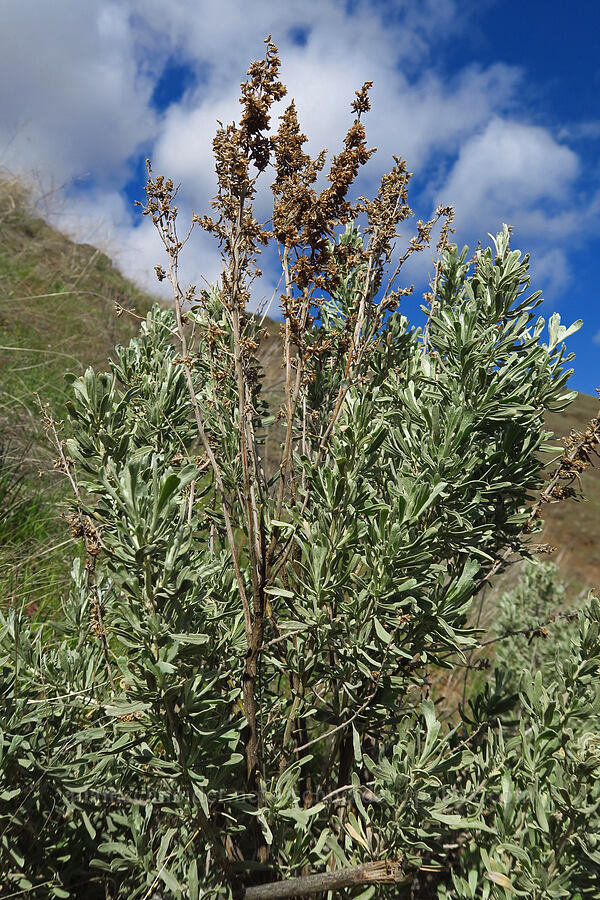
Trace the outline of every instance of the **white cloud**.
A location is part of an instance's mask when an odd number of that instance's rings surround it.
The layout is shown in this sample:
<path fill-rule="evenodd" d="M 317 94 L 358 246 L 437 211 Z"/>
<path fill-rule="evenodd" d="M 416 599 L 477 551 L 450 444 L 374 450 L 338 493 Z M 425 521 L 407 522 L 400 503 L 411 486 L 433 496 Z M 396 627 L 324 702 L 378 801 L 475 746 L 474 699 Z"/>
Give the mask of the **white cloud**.
<path fill-rule="evenodd" d="M 494 116 L 482 130 L 465 141 L 445 182 L 436 193 L 438 201 L 456 206 L 456 228 L 459 241 L 487 240 L 487 233 L 498 231 L 503 221 L 515 227 L 515 246 L 527 245 L 532 251 L 532 273 L 536 283 L 544 286 L 548 294 L 556 295 L 569 282 L 570 274 L 567 256 L 562 245 L 567 240 L 583 231 L 589 222 L 591 208 L 589 198 L 582 204 L 577 199 L 574 188 L 580 169 L 580 160 L 571 148 L 555 139 L 548 129 Z"/>
<path fill-rule="evenodd" d="M 107 254 L 117 266 L 141 287 L 168 298 L 172 297 L 172 289 L 168 281 L 158 282 L 154 270 L 157 263 L 166 267 L 165 248 L 149 217 L 142 218 L 139 210 L 132 210 L 129 203 L 118 192 L 99 189 L 78 197 L 71 197 L 68 202 L 51 206 L 47 218 L 59 229 L 76 240 L 94 245 Z M 199 286 L 203 284 L 202 277 L 211 282 L 217 281 L 220 269 L 218 252 L 213 238 L 196 229 L 183 255 L 182 284 L 197 281 Z"/>
<path fill-rule="evenodd" d="M 492 215 L 503 215 L 507 221 L 537 202 L 553 198 L 560 200 L 569 194 L 571 185 L 578 173 L 579 163 L 576 154 L 566 146 L 560 144 L 543 128 L 495 118 L 488 123 L 483 131 L 470 137 L 464 144 L 446 182 L 439 192 L 444 201 L 457 205 L 457 222 L 467 221 L 482 228 Z"/>
<path fill-rule="evenodd" d="M 93 4 L 64 0 L 59 4 L 40 4 L 32 0 L 6 0 L 0 44 L 0 79 L 13 87 L 0 98 L 0 163 L 16 171 L 38 171 L 46 182 L 76 184 L 89 173 L 89 187 L 71 192 L 55 218 L 73 234 L 111 249 L 125 273 L 156 289 L 152 268 L 161 259 L 162 247 L 149 222 L 124 204 L 121 192 L 130 175 L 131 158 L 150 149 L 154 168 L 182 182 L 179 208 L 183 228 L 192 211 L 206 212 L 216 187 L 211 145 L 218 117 L 226 122 L 239 117 L 238 89 L 250 60 L 260 57 L 267 32 L 279 43 L 283 78 L 291 96 L 295 96 L 310 151 L 316 154 L 323 146 L 336 153 L 350 121 L 349 103 L 364 80 L 373 80 L 373 110 L 366 120 L 369 142 L 380 149 L 362 174 L 358 189 L 371 192 L 395 153 L 405 156 L 422 189 L 419 215 L 427 216 L 433 201 L 456 204 L 458 232 L 473 240 L 509 220 L 533 244 L 536 267 L 555 285 L 565 286 L 569 277 L 567 257 L 558 245 L 590 223 L 592 206 L 600 201 L 574 196 L 580 161 L 575 153 L 546 129 L 528 124 L 519 108 L 520 70 L 500 63 L 484 68 L 468 64 L 449 79 L 437 66 L 436 47 L 452 38 L 453 30 L 469 27 L 464 6 L 453 0 L 398 0 L 394 5 L 360 0 L 350 15 L 343 0 L 289 0 L 284 4 L 253 0 L 250 11 L 246 0 L 98 0 Z M 199 82 L 161 116 L 151 108 L 152 92 L 168 58 L 179 59 L 196 71 Z M 197 282 L 201 274 L 213 281 L 219 269 L 219 254 L 211 237 L 198 233 L 185 251 L 183 277 Z M 258 217 L 268 216 L 268 190 L 258 194 Z M 290 36 L 293 28 L 304 30 L 306 43 L 299 47 Z"/>
<path fill-rule="evenodd" d="M 307 47 L 311 47 L 321 62 L 328 60 L 376 58 L 389 60 L 392 65 L 401 60 L 424 66 L 432 51 L 441 26 L 445 28 L 444 36 L 451 34 L 453 27 L 459 27 L 460 18 L 456 16 L 457 0 L 431 0 L 417 5 L 411 0 L 396 0 L 393 7 L 360 0 L 349 15 L 343 0 L 291 0 L 277 5 L 270 0 L 253 0 L 251 8 L 245 0 L 223 0 L 219 4 L 205 0 L 179 0 L 169 3 L 159 0 L 130 0 L 129 6 L 146 26 L 147 41 L 159 50 L 166 45 L 177 47 L 184 58 L 205 62 L 211 69 L 211 84 L 219 89 L 239 81 L 240 67 L 241 62 L 262 56 L 262 41 L 269 32 L 286 56 L 292 44 L 289 34 L 293 29 L 301 28 L 307 33 Z"/>
<path fill-rule="evenodd" d="M 139 74 L 132 50 L 134 38 L 127 12 L 122 6 L 108 2 L 88 4 L 73 0 L 61 0 L 61 4 L 40 4 L 32 0 L 5 3 L 3 14 L 5 18 L 0 40 L 0 76 L 4 89 L 0 109 L 0 161 L 14 171 L 48 171 L 59 184 L 91 174 L 96 179 L 119 182 L 125 177 L 128 157 L 156 130 L 156 117 L 149 106 L 152 84 L 149 78 Z"/>
<path fill-rule="evenodd" d="M 555 247 L 549 250 L 533 251 L 530 266 L 530 270 L 532 281 L 532 290 L 544 289 L 546 294 L 557 296 L 568 284 L 570 280 L 570 269 L 566 252 L 561 247 Z M 520 246 L 518 239 L 515 245 Z"/>
<path fill-rule="evenodd" d="M 163 261 L 164 249 L 159 237 L 152 224 L 147 218 L 134 228 L 135 219 L 129 204 L 118 191 L 106 191 L 100 188 L 78 197 L 73 196 L 65 203 L 53 209 L 49 216 L 50 222 L 68 235 L 82 242 L 89 243 L 101 249 L 131 278 L 139 284 L 156 292 L 168 296 L 165 284 L 161 290 L 154 274 L 153 267 Z"/>
<path fill-rule="evenodd" d="M 559 131 L 558 136 L 560 140 L 582 141 L 595 140 L 600 139 L 600 120 L 587 120 L 589 121 L 575 122 L 563 126 Z"/>

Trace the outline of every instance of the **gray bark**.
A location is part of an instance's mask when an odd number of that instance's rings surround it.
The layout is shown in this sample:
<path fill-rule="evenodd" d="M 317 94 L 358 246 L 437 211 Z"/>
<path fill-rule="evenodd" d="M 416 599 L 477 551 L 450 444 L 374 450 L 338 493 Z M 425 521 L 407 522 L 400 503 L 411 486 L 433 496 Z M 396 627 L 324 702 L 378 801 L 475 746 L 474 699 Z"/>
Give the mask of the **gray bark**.
<path fill-rule="evenodd" d="M 393 860 L 385 860 L 367 863 L 357 866 L 270 883 L 247 888 L 244 895 L 244 900 L 277 900 L 285 898 L 308 895 L 363 884 L 394 884 L 409 883 L 413 876 L 403 874 L 401 862 Z"/>

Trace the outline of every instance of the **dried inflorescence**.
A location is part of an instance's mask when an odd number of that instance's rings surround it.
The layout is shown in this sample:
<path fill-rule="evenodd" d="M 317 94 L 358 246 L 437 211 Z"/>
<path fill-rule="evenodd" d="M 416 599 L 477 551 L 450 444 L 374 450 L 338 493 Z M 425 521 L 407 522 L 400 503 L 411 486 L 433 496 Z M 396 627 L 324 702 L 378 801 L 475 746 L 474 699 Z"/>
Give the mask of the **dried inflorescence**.
<path fill-rule="evenodd" d="M 150 215 L 155 226 L 162 225 L 168 222 L 174 222 L 177 215 L 177 208 L 173 203 L 178 191 L 171 178 L 167 179 L 159 173 L 153 180 L 150 159 L 145 159 L 148 177 L 146 187 L 147 202 L 145 206 L 136 200 L 136 205 L 142 206 L 142 215 Z M 161 280 L 167 276 L 161 266 L 156 266 L 157 277 Z"/>
<path fill-rule="evenodd" d="M 88 517 L 84 517 L 79 510 L 71 510 L 64 514 L 73 537 L 83 540 L 86 550 L 90 557 L 96 557 L 100 552 L 102 545 L 100 534 L 98 528 L 94 526 Z"/>
<path fill-rule="evenodd" d="M 244 109 L 239 128 L 240 144 L 244 149 L 249 160 L 261 173 L 270 161 L 270 143 L 266 133 L 270 123 L 270 107 L 284 96 L 288 90 L 279 79 L 280 60 L 277 55 L 277 48 L 269 36 L 265 42 L 267 46 L 264 60 L 253 62 L 248 70 L 247 79 L 241 86 L 242 95 L 240 101 Z"/>
<path fill-rule="evenodd" d="M 306 224 L 309 213 L 316 206 L 317 196 L 312 186 L 325 165 L 326 154 L 324 149 L 314 161 L 302 148 L 308 138 L 300 131 L 294 99 L 280 118 L 280 125 L 276 135 L 271 140 L 274 155 L 276 175 L 271 187 L 274 195 L 273 218 L 273 234 L 280 244 L 294 248 L 301 248 L 302 244 L 301 233 Z"/>
<path fill-rule="evenodd" d="M 407 169 L 405 161 L 394 155 L 394 165 L 390 172 L 383 176 L 376 197 L 367 204 L 368 224 L 366 232 L 374 235 L 373 250 L 380 256 L 384 256 L 388 261 L 391 254 L 392 243 L 396 236 L 396 229 L 399 223 L 405 220 L 413 214 L 408 202 L 408 187 L 412 174 Z M 422 222 L 418 221 L 419 237 L 421 236 Z"/>
<path fill-rule="evenodd" d="M 102 601 L 95 597 L 91 596 L 89 599 L 90 619 L 90 624 L 91 630 L 96 637 L 101 639 L 104 634 L 103 616 L 105 611 L 104 604 Z"/>
<path fill-rule="evenodd" d="M 348 192 L 360 170 L 376 150 L 367 148 L 365 131 L 360 116 L 370 108 L 368 93 L 372 83 L 366 82 L 356 96 L 351 108 L 356 116 L 344 139 L 344 149 L 334 157 L 327 178 L 329 184 L 319 194 L 313 186 L 325 165 L 326 151 L 322 151 L 314 161 L 302 148 L 307 139 L 298 125 L 296 108 L 293 100 L 280 119 L 280 126 L 272 141 L 274 151 L 276 175 L 272 188 L 274 196 L 273 219 L 273 233 L 290 262 L 288 277 L 288 289 L 282 298 L 282 304 L 292 320 L 310 327 L 309 317 L 298 313 L 305 308 L 301 298 L 309 293 L 317 306 L 319 301 L 314 296 L 314 289 L 329 291 L 337 287 L 342 270 L 331 252 L 331 241 L 337 226 L 354 219 L 365 207 L 359 202 L 353 204 L 347 199 Z M 300 291 L 300 297 L 293 297 L 292 288 Z"/>
<path fill-rule="evenodd" d="M 194 216 L 193 222 L 218 238 L 224 263 L 217 298 L 230 319 L 234 310 L 239 329 L 238 351 L 248 374 L 261 339 L 241 317 L 249 301 L 254 280 L 261 274 L 257 261 L 261 248 L 274 239 L 278 247 L 285 289 L 279 297 L 284 317 L 284 365 L 291 376 L 287 386 L 308 384 L 316 378 L 313 362 L 331 351 L 332 336 L 317 338 L 310 334 L 323 306 L 349 272 L 361 271 L 361 285 L 346 316 L 343 328 L 334 338 L 338 353 L 346 354 L 347 373 L 367 351 L 373 334 L 388 312 L 396 309 L 402 297 L 412 292 L 413 286 L 396 286 L 397 275 L 409 256 L 429 245 L 434 227 L 443 219 L 438 251 L 446 247 L 451 229 L 452 209 L 440 206 L 431 221 L 420 221 L 382 296 L 380 291 L 385 268 L 390 264 L 399 226 L 412 215 L 407 192 L 411 176 L 404 161 L 396 156 L 391 171 L 384 175 L 374 200 L 349 200 L 349 192 L 359 173 L 376 150 L 368 147 L 362 118 L 370 109 L 371 81 L 366 81 L 356 93 L 350 107 L 354 117 L 345 137 L 342 150 L 333 156 L 323 189 L 317 190 L 316 183 L 325 166 L 326 150 L 313 159 L 304 149 L 307 137 L 302 133 L 293 99 L 280 117 L 277 132 L 269 134 L 272 106 L 286 95 L 286 88 L 280 80 L 277 48 L 268 36 L 264 60 L 253 62 L 241 87 L 242 116 L 238 124 L 219 125 L 213 144 L 218 188 L 211 216 Z M 160 175 L 153 179 L 148 163 L 147 203 L 143 214 L 151 215 L 170 255 L 170 272 L 160 265 L 154 267 L 159 280 L 176 277 L 177 255 L 187 240 L 179 241 L 175 227 L 177 190 L 172 181 Z M 272 231 L 257 221 L 252 208 L 258 176 L 272 166 L 274 174 L 271 186 L 273 196 Z M 365 243 L 335 242 L 338 228 L 366 214 Z M 217 344 L 209 334 L 207 342 L 214 358 L 217 354 Z M 197 300 L 184 294 L 178 283 L 175 290 L 179 300 Z M 215 371 L 223 373 L 230 367 L 215 359 Z"/>
<path fill-rule="evenodd" d="M 216 235 L 220 243 L 224 263 L 221 298 L 225 306 L 235 305 L 243 311 L 250 297 L 248 282 L 261 274 L 256 264 L 257 245 L 267 245 L 270 235 L 255 219 L 251 207 L 256 191 L 256 177 L 268 167 L 271 156 L 271 141 L 268 135 L 271 106 L 285 95 L 286 89 L 278 78 L 280 64 L 276 47 L 268 36 L 264 60 L 252 63 L 241 89 L 243 112 L 239 125 L 234 123 L 224 126 L 220 122 L 213 144 L 219 192 L 211 204 L 217 216 L 195 216 L 193 220 L 208 232 Z M 255 175 L 251 170 L 251 165 L 257 170 Z"/>
<path fill-rule="evenodd" d="M 549 483 L 541 495 L 541 501 L 545 503 L 555 502 L 569 498 L 575 498 L 579 495 L 573 484 L 580 478 L 582 473 L 592 465 L 592 456 L 600 457 L 599 449 L 600 443 L 600 415 L 591 419 L 584 433 L 574 430 L 563 439 L 566 447 L 554 471 L 549 474 Z"/>

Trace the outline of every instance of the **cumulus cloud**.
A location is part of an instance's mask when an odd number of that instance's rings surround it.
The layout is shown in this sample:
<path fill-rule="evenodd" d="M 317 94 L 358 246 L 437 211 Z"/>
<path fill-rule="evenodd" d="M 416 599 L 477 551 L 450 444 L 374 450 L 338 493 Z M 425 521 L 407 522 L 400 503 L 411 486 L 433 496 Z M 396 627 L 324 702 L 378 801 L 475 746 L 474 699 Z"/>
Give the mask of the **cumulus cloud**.
<path fill-rule="evenodd" d="M 538 202 L 552 198 L 563 199 L 569 193 L 571 185 L 578 173 L 579 163 L 577 156 L 570 148 L 557 142 L 548 131 L 537 126 L 493 118 L 480 133 L 475 134 L 464 143 L 446 182 L 440 190 L 447 202 L 456 204 L 458 221 L 469 221 L 475 227 L 481 226 L 494 214 L 504 215 L 508 219 Z"/>
<path fill-rule="evenodd" d="M 131 0 L 40 4 L 32 0 L 5 0 L 5 27 L 0 35 L 0 79 L 14 88 L 0 96 L 0 163 L 18 172 L 35 170 L 71 190 L 54 219 L 72 234 L 111 249 L 125 273 L 156 289 L 151 269 L 161 259 L 162 247 L 149 222 L 133 210 L 124 190 L 141 153 L 151 153 L 155 172 L 162 171 L 182 183 L 179 203 L 182 226 L 193 210 L 205 212 L 216 189 L 211 145 L 217 118 L 225 122 L 239 117 L 238 88 L 249 61 L 262 55 L 264 35 L 271 33 L 280 47 L 283 79 L 297 102 L 302 127 L 310 138 L 308 148 L 315 155 L 323 146 L 336 153 L 350 121 L 349 103 L 364 80 L 373 80 L 373 111 L 367 119 L 368 140 L 379 148 L 361 176 L 359 191 L 372 192 L 394 153 L 403 155 L 416 175 L 416 212 L 425 218 L 437 201 L 456 204 L 457 238 L 474 239 L 508 220 L 532 243 L 537 268 L 556 286 L 568 283 L 570 267 L 560 244 L 591 222 L 591 209 L 600 206 L 599 198 L 577 197 L 580 158 L 567 144 L 569 133 L 555 138 L 549 129 L 529 123 L 519 101 L 522 72 L 509 65 L 463 66 L 450 77 L 438 67 L 437 48 L 457 30 L 469 27 L 469 6 L 457 6 L 456 0 L 399 0 L 391 6 L 381 0 L 360 0 L 350 6 L 341 0 L 289 0 L 284 4 L 254 0 L 250 12 L 244 0 Z M 183 63 L 196 78 L 182 97 L 161 112 L 154 109 L 153 92 L 169 59 Z M 211 238 L 198 234 L 184 257 L 183 277 L 193 281 L 216 278 L 220 257 Z M 258 217 L 268 216 L 268 190 L 258 195 Z M 417 277 L 430 263 L 421 256 Z"/>
<path fill-rule="evenodd" d="M 0 106 L 0 161 L 14 171 L 39 171 L 50 174 L 60 183 L 88 177 L 118 183 L 126 177 L 128 160 L 142 142 L 149 139 L 156 129 L 156 116 L 149 104 L 152 90 L 152 80 L 139 72 L 132 49 L 134 38 L 132 24 L 125 8 L 117 3 L 84 4 L 74 0 L 64 0 L 59 4 L 40 4 L 32 0 L 6 3 L 3 12 L 5 17 L 0 42 L 0 75 L 4 89 Z"/>
<path fill-rule="evenodd" d="M 592 210 L 598 201 L 588 197 L 582 202 L 577 197 L 575 187 L 581 168 L 580 159 L 574 151 L 544 128 L 499 117 L 492 117 L 482 130 L 465 140 L 445 181 L 437 193 L 438 200 L 456 205 L 456 230 L 465 240 L 486 239 L 488 231 L 499 229 L 503 222 L 514 226 L 516 246 L 524 242 L 532 249 L 532 271 L 538 283 L 544 284 L 548 294 L 556 295 L 570 280 L 570 270 L 563 243 L 588 228 Z"/>

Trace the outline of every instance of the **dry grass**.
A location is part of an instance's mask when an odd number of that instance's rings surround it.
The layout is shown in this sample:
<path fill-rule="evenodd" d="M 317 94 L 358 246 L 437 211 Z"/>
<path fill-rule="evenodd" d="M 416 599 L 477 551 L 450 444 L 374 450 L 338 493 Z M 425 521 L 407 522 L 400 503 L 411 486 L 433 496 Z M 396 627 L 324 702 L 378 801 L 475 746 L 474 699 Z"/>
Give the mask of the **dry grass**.
<path fill-rule="evenodd" d="M 542 539 L 558 549 L 549 557 L 559 564 L 563 576 L 570 588 L 570 593 L 574 594 L 587 587 L 600 591 L 600 467 L 595 465 L 584 472 L 581 478 L 582 501 L 568 500 L 546 506 L 542 509 L 546 523 Z M 599 412 L 600 400 L 580 393 L 574 403 L 562 413 L 549 414 L 547 419 L 548 425 L 558 438 L 567 435 L 574 428 L 583 432 L 588 421 Z"/>
<path fill-rule="evenodd" d="M 80 373 L 89 365 L 104 367 L 116 342 L 126 342 L 137 330 L 138 322 L 130 316 L 116 317 L 115 303 L 144 316 L 155 299 L 141 292 L 118 272 L 106 255 L 92 246 L 76 244 L 32 213 L 26 184 L 5 174 L 0 174 L 0 440 L 2 448 L 1 472 L 10 489 L 18 479 L 18 515 L 0 517 L 0 603 L 25 605 L 32 613 L 56 599 L 67 585 L 73 549 L 67 542 L 70 535 L 60 515 L 61 502 L 67 497 L 66 487 L 53 469 L 54 454 L 45 436 L 36 396 L 49 403 L 55 417 L 61 420 L 65 394 L 64 372 Z"/>
<path fill-rule="evenodd" d="M 115 303 L 144 315 L 154 299 L 138 290 L 119 273 L 105 254 L 90 245 L 74 243 L 30 211 L 26 189 L 19 181 L 0 176 L 0 368 L 2 372 L 2 397 L 0 401 L 0 427 L 14 429 L 29 443 L 32 436 L 39 433 L 34 394 L 38 392 L 54 404 L 64 397 L 63 375 L 66 370 L 81 371 L 86 365 L 103 365 L 116 342 L 127 340 L 137 329 L 136 323 L 126 316 L 120 319 L 115 316 Z"/>

